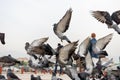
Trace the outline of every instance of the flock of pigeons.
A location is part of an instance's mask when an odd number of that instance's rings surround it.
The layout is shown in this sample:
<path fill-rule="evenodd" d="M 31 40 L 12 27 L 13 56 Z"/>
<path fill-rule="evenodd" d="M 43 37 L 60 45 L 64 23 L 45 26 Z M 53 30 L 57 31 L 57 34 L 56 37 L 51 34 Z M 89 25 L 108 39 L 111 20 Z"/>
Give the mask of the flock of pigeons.
<path fill-rule="evenodd" d="M 62 67 L 64 73 L 68 75 L 72 80 L 90 80 L 90 76 L 94 80 L 94 77 L 92 76 L 99 76 L 96 78 L 100 78 L 97 80 L 106 80 L 104 79 L 99 79 L 102 78 L 103 74 L 101 74 L 109 65 L 109 64 L 113 62 L 111 58 L 108 62 L 107 62 L 104 64 L 102 64 L 101 59 L 102 58 L 109 55 L 108 54 L 106 55 L 103 54 L 108 52 L 104 50 L 106 49 L 105 48 L 111 40 L 113 36 L 113 33 L 111 33 L 97 40 L 97 42 L 95 46 L 95 48 L 99 56 L 100 57 L 95 60 L 97 61 L 93 61 L 94 59 L 91 55 L 88 49 L 90 49 L 89 48 L 91 37 L 88 37 L 79 44 L 79 40 L 74 41 L 70 41 L 70 40 L 64 33 L 68 30 L 72 15 L 72 10 L 70 7 L 70 9 L 66 11 L 65 15 L 61 18 L 59 22 L 54 24 L 53 30 L 55 34 L 61 41 L 65 40 L 69 43 L 65 45 L 58 50 L 57 48 L 53 49 L 51 45 L 47 43 L 47 41 L 49 38 L 50 37 L 46 37 L 34 40 L 31 44 L 28 42 L 26 42 L 25 47 L 25 49 L 28 55 L 30 55 L 30 59 L 28 62 L 30 67 L 36 69 L 42 69 L 52 67 L 48 64 L 51 64 L 56 67 L 55 65 Z M 110 17 L 110 14 L 108 12 L 104 11 L 92 11 L 92 15 L 99 21 L 107 24 L 108 28 L 112 28 L 120 34 L 120 30 L 118 26 L 118 25 L 120 22 L 120 11 L 118 11 L 114 12 Z M 20 63 L 20 62 L 16 60 L 9 55 L 10 56 L 6 56 L 0 57 L 0 65 L 5 66 L 11 66 L 17 64 L 15 63 Z M 79 58 L 80 63 L 84 65 L 83 69 L 85 69 L 82 72 L 78 72 L 77 69 L 78 65 L 73 62 L 78 60 Z M 51 80 L 63 80 L 61 79 L 56 77 L 56 73 L 53 69 L 53 72 Z M 31 75 L 31 80 L 41 80 L 40 76 L 35 79 L 33 75 Z M 34 63 L 34 61 L 39 61 L 36 63 Z M 10 71 L 9 69 L 8 74 Z M 2 40 L 1 41 L 3 44 Z M 57 60 L 57 64 L 56 62 Z M 17 79 L 19 80 L 19 78 Z M 76 51 L 77 50 L 79 51 Z M 99 68 L 100 67 L 102 68 Z"/>

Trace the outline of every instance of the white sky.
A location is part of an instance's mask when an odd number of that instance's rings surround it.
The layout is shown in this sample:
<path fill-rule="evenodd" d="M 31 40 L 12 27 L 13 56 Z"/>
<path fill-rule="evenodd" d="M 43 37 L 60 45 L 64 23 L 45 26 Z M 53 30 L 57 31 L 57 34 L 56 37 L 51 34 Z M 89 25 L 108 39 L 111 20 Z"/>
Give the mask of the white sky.
<path fill-rule="evenodd" d="M 30 44 L 33 40 L 38 39 L 44 37 L 49 37 L 49 40 L 46 42 L 48 43 L 54 48 L 56 47 L 58 42 L 60 42 L 60 41 L 53 31 L 53 24 L 58 22 L 63 16 L 67 10 L 71 7 L 73 11 L 70 26 L 68 30 L 65 34 L 68 36 L 71 41 L 74 41 L 79 40 L 79 44 L 80 43 L 93 32 L 95 32 L 97 35 L 97 39 L 101 38 L 102 37 L 111 33 L 115 33 L 114 34 L 113 38 L 106 48 L 107 51 L 109 55 L 108 58 L 114 58 L 114 60 L 118 62 L 118 58 L 120 55 L 120 35 L 119 35 L 112 29 L 108 29 L 106 25 L 99 22 L 94 18 L 91 15 L 90 11 L 93 10 L 98 10 L 107 11 L 111 13 L 120 9 L 120 1 L 118 0 L 0 0 L 0 32 L 2 32 L 6 34 L 6 40 L 5 38 L 6 44 L 4 45 L 0 44 L 0 56 L 11 54 L 14 57 L 28 57 L 24 48 L 25 44 L 25 42 L 30 42 Z M 66 44 L 66 40 L 62 43 Z"/>

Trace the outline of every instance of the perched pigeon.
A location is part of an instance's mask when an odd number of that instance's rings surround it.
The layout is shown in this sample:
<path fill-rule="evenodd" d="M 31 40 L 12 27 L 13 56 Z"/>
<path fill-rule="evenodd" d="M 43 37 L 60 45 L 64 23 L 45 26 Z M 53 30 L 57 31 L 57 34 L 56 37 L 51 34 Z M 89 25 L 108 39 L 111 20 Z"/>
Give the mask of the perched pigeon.
<path fill-rule="evenodd" d="M 7 74 L 7 76 L 8 80 L 22 80 L 20 78 L 13 73 L 11 69 L 8 69 Z"/>
<path fill-rule="evenodd" d="M 28 60 L 28 65 L 32 68 L 37 69 L 44 68 L 49 66 L 48 63 L 49 65 L 49 61 L 45 58 L 47 57 L 41 56 L 40 59 L 35 60 L 35 59 L 31 57 L 29 61 Z"/>
<path fill-rule="evenodd" d="M 62 80 L 64 79 L 58 78 L 57 78 L 55 73 L 53 71 L 51 80 Z"/>
<path fill-rule="evenodd" d="M 5 33 L 0 33 L 0 40 L 3 45 L 5 44 Z"/>
<path fill-rule="evenodd" d="M 108 27 L 108 28 L 112 28 L 116 31 L 117 31 L 118 34 L 120 34 L 120 28 L 118 26 L 120 23 L 120 10 L 113 12 L 111 16 L 109 13 L 110 12 L 104 11 L 92 11 L 92 16 L 94 17 L 99 21 L 106 24 Z M 115 21 L 115 25 L 114 23 Z"/>
<path fill-rule="evenodd" d="M 62 47 L 59 51 L 58 61 L 61 65 L 65 65 L 68 64 L 70 57 L 71 59 L 72 53 L 73 55 L 75 50 L 76 50 L 78 43 L 78 41 L 77 41 L 70 43 Z"/>
<path fill-rule="evenodd" d="M 68 30 L 71 18 L 72 14 L 72 9 L 71 8 L 68 10 L 67 11 L 60 21 L 59 22 L 54 24 L 53 30 L 56 35 L 62 40 L 60 41 L 65 40 L 69 43 L 71 43 L 71 41 L 67 38 L 68 37 L 62 34 L 64 33 Z"/>
<path fill-rule="evenodd" d="M 12 66 L 16 64 L 16 63 L 21 64 L 21 62 L 17 60 L 10 55 L 6 56 L 0 57 L 0 65 L 4 66 L 2 67 L 8 66 Z"/>
<path fill-rule="evenodd" d="M 31 76 L 31 80 L 42 80 L 40 76 L 34 77 L 33 73 Z"/>
<path fill-rule="evenodd" d="M 0 73 L 0 80 L 6 80 L 4 75 L 1 75 Z"/>

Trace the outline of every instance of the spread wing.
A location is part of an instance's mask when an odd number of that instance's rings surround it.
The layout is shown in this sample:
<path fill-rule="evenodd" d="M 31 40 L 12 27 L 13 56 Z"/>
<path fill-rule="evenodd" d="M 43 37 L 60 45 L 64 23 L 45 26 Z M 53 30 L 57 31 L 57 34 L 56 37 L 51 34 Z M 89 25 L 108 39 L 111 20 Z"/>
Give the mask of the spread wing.
<path fill-rule="evenodd" d="M 112 20 L 113 20 L 118 24 L 120 24 L 120 10 L 116 11 L 111 15 Z"/>
<path fill-rule="evenodd" d="M 110 34 L 109 34 L 106 36 L 99 39 L 98 39 L 96 44 L 97 48 L 100 48 L 98 49 L 103 50 L 111 40 L 113 35 L 113 33 L 112 33 Z"/>
<path fill-rule="evenodd" d="M 42 38 L 34 40 L 34 41 L 29 45 L 33 47 L 42 45 L 42 44 L 48 40 L 48 37 L 44 37 L 46 38 Z"/>
<path fill-rule="evenodd" d="M 103 23 L 106 23 L 108 25 L 112 25 L 113 24 L 110 14 L 106 11 L 92 11 L 92 16 L 98 20 L 99 21 Z"/>
<path fill-rule="evenodd" d="M 89 46 L 90 40 L 90 38 L 88 37 L 82 42 L 81 43 L 79 46 L 79 48 L 77 54 L 79 54 L 79 56 L 84 55 L 86 54 Z"/>
<path fill-rule="evenodd" d="M 69 27 L 70 22 L 72 14 L 72 9 L 71 8 L 68 10 L 67 11 L 60 21 L 58 22 L 56 26 L 54 26 L 54 31 L 60 33 L 58 32 L 62 33 L 66 32 L 66 31 Z"/>
<path fill-rule="evenodd" d="M 68 64 L 67 63 L 71 56 L 74 52 L 77 47 L 76 46 L 78 45 L 78 41 L 76 41 L 71 43 L 70 43 L 61 48 L 59 52 L 59 59 L 60 63 L 64 64 Z"/>

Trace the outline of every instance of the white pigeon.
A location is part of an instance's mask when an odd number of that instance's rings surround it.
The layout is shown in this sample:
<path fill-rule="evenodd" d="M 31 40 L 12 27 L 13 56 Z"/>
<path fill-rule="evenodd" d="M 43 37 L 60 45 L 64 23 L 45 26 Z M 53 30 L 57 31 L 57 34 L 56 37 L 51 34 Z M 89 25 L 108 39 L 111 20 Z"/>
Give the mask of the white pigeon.
<path fill-rule="evenodd" d="M 62 47 L 59 51 L 58 62 L 62 65 L 66 65 L 69 61 L 70 57 L 71 59 L 72 53 L 73 55 L 75 50 L 76 50 L 78 43 L 78 41 L 77 41 L 70 43 Z"/>
<path fill-rule="evenodd" d="M 67 11 L 60 21 L 59 22 L 54 24 L 53 30 L 54 32 L 58 37 L 59 38 L 62 40 L 60 41 L 65 40 L 69 43 L 71 43 L 71 41 L 67 38 L 68 37 L 63 34 L 64 33 L 68 30 L 71 18 L 72 14 L 72 9 L 71 8 L 68 10 Z"/>
<path fill-rule="evenodd" d="M 113 12 L 111 16 L 109 13 L 110 12 L 104 11 L 92 11 L 92 16 L 98 20 L 99 21 L 106 24 L 108 27 L 109 28 L 113 28 L 119 35 L 120 33 L 120 28 L 118 26 L 120 23 L 120 10 Z M 115 23 L 114 24 L 114 22 L 115 22 Z"/>

